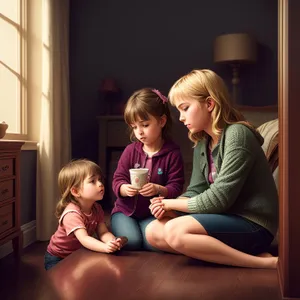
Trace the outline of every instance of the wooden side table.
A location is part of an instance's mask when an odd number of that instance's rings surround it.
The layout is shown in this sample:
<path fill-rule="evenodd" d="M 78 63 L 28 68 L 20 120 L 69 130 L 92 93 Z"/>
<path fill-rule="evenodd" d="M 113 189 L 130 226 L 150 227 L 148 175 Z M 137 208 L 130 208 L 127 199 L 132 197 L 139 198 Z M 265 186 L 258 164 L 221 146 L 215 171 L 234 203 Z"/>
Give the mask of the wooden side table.
<path fill-rule="evenodd" d="M 20 226 L 20 156 L 21 148 L 24 142 L 18 141 L 1 141 L 0 142 L 0 245 L 12 240 L 13 249 L 16 256 L 20 256 L 23 246 L 23 238 Z"/>

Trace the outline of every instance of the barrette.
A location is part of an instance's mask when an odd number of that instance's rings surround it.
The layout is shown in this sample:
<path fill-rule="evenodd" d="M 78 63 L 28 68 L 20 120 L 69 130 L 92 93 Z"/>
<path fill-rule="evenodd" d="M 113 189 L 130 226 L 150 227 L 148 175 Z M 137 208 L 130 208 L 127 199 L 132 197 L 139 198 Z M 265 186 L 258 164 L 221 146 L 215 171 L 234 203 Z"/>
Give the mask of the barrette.
<path fill-rule="evenodd" d="M 168 98 L 162 94 L 159 90 L 155 89 L 152 89 L 152 91 L 156 94 L 157 94 L 164 104 L 167 102 L 168 102 Z"/>

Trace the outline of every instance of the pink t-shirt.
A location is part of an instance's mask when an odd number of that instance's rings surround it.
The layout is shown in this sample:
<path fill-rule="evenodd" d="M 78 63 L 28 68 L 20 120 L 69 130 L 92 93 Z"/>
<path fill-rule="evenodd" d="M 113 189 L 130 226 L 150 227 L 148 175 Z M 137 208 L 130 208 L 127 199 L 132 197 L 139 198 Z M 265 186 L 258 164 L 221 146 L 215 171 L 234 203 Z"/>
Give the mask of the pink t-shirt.
<path fill-rule="evenodd" d="M 99 224 L 104 222 L 104 213 L 100 204 L 96 203 L 93 206 L 90 214 L 88 215 L 84 214 L 76 204 L 70 203 L 65 209 L 59 220 L 59 224 L 56 232 L 52 236 L 49 244 L 46 250 L 51 254 L 58 257 L 64 258 L 73 252 L 81 247 L 81 244 L 76 237 L 74 233 L 77 229 L 81 228 L 85 228 L 90 236 L 94 234 Z"/>

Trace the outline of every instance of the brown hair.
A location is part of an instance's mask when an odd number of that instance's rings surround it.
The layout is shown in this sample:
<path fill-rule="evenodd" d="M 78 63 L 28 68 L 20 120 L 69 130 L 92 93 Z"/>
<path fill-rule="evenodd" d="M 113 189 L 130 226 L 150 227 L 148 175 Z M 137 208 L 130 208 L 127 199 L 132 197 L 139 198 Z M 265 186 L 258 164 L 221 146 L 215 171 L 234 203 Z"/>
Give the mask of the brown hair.
<path fill-rule="evenodd" d="M 214 134 L 221 135 L 222 131 L 226 124 L 241 123 L 256 131 L 254 127 L 250 123 L 246 121 L 244 117 L 234 106 L 231 101 L 228 90 L 223 79 L 214 72 L 207 69 L 200 70 L 194 70 L 177 80 L 171 88 L 169 94 L 170 103 L 174 106 L 177 101 L 184 98 L 196 99 L 199 103 L 207 101 L 208 98 L 212 98 L 215 102 L 215 107 L 212 113 L 213 122 L 212 125 L 212 130 Z M 194 142 L 194 147 L 202 138 L 206 137 L 206 133 L 203 131 L 192 134 L 190 131 L 188 135 L 191 141 Z"/>
<path fill-rule="evenodd" d="M 77 160 L 73 160 L 64 166 L 59 173 L 58 178 L 58 185 L 61 199 L 59 201 L 57 205 L 55 214 L 57 218 L 60 218 L 64 210 L 68 204 L 72 202 L 80 207 L 78 200 L 72 195 L 71 190 L 73 187 L 78 188 L 82 187 L 83 181 L 89 176 L 94 175 L 98 175 L 102 181 L 103 177 L 102 172 L 99 166 L 95 163 L 89 160 L 85 159 L 79 159 Z"/>
<path fill-rule="evenodd" d="M 149 120 L 149 116 L 152 116 L 158 119 L 164 115 L 166 116 L 166 123 L 162 130 L 162 137 L 165 139 L 170 139 L 171 135 L 172 120 L 169 107 L 168 102 L 164 103 L 162 99 L 150 88 L 144 88 L 134 92 L 127 102 L 125 107 L 124 114 L 124 121 L 128 124 L 130 133 L 130 138 L 132 141 L 136 139 L 131 125 L 139 120 L 139 118 L 142 120 Z"/>

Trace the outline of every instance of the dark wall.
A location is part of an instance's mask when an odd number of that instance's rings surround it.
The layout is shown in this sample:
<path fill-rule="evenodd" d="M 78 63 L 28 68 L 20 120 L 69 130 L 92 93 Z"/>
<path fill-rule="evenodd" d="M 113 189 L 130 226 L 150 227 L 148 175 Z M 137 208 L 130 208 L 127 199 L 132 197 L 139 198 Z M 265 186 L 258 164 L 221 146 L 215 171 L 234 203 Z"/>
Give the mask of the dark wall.
<path fill-rule="evenodd" d="M 172 84 L 180 77 L 194 68 L 211 68 L 222 76 L 230 86 L 231 73 L 229 67 L 213 64 L 213 41 L 219 34 L 246 32 L 251 34 L 256 38 L 259 50 L 257 64 L 241 67 L 240 104 L 257 106 L 277 104 L 277 0 L 195 0 L 179 1 L 175 0 L 129 1 L 72 0 L 70 15 L 70 78 L 72 147 L 73 157 L 87 157 L 97 162 L 98 127 L 96 118 L 103 110 L 103 105 L 98 91 L 101 79 L 108 77 L 115 77 L 123 91 L 124 102 L 134 90 L 147 86 L 155 87 L 167 93 Z"/>
<path fill-rule="evenodd" d="M 20 179 L 21 187 L 20 185 L 21 195 L 21 225 L 25 224 L 33 220 L 36 220 L 36 180 L 37 158 L 37 150 L 25 150 L 21 152 L 21 164 Z"/>

